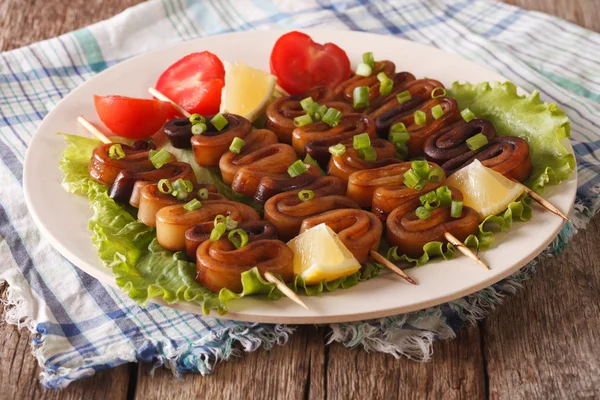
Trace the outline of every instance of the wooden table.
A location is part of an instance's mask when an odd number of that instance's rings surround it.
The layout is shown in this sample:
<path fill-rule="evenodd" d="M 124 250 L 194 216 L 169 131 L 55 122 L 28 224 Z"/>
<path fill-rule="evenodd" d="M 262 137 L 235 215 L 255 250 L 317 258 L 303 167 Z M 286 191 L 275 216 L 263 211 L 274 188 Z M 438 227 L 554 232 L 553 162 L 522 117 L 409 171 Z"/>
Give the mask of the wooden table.
<path fill-rule="evenodd" d="M 509 399 L 600 398 L 600 250 L 596 241 L 600 238 L 600 216 L 574 239 L 564 255 L 539 264 L 537 276 L 524 283 L 524 289 L 519 295 L 509 297 L 487 319 L 460 332 L 454 340 L 435 344 L 433 359 L 430 363 L 419 363 L 358 349 L 347 349 L 338 344 L 325 346 L 326 330 L 310 326 L 298 328 L 287 345 L 269 351 L 259 350 L 220 365 L 213 376 L 186 375 L 179 381 L 166 368 L 157 369 L 152 378 L 149 365 L 128 364 L 77 382 L 60 392 L 45 391 L 38 383 L 40 369 L 30 351 L 30 333 L 2 323 L 0 327 L 0 398 L 108 399 L 239 398 L 332 399 L 369 398 L 504 398 Z M 72 0 L 68 6 L 61 0 L 1 0 L 0 5 L 0 51 L 8 50 L 61 34 L 109 17 L 141 1 L 137 0 Z M 600 1 L 594 0 L 508 0 L 513 4 L 554 14 L 593 30 L 600 31 Z"/>

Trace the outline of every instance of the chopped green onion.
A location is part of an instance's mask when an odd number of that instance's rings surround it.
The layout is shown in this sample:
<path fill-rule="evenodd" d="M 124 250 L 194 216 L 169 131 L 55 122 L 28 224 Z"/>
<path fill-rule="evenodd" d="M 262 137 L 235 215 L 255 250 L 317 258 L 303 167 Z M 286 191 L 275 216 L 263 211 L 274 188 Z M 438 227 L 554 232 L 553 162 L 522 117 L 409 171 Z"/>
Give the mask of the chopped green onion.
<path fill-rule="evenodd" d="M 160 179 L 157 184 L 158 190 L 162 193 L 166 194 L 170 194 L 173 190 L 173 186 L 169 180 L 167 179 Z"/>
<path fill-rule="evenodd" d="M 465 108 L 465 109 L 461 111 L 461 115 L 466 122 L 469 122 L 475 118 L 476 118 L 475 114 L 468 108 Z"/>
<path fill-rule="evenodd" d="M 411 95 L 409 91 L 407 90 L 404 91 L 396 95 L 397 100 L 399 104 L 403 104 L 411 100 Z"/>
<path fill-rule="evenodd" d="M 322 176 L 327 175 L 325 171 L 321 168 L 317 161 L 315 160 L 307 153 L 303 162 L 305 163 L 303 164 L 308 164 L 313 166 L 317 168 Z"/>
<path fill-rule="evenodd" d="M 337 157 L 341 156 L 346 153 L 346 148 L 343 144 L 339 143 L 337 144 L 329 147 L 329 151 L 333 156 Z"/>
<path fill-rule="evenodd" d="M 404 176 L 404 182 L 403 180 L 404 185 L 410 188 L 414 188 L 420 181 L 420 177 L 419 176 L 413 169 L 410 169 L 404 173 L 403 178 Z"/>
<path fill-rule="evenodd" d="M 200 135 L 204 133 L 207 129 L 207 127 L 205 123 L 197 123 L 193 125 L 192 126 L 191 131 L 193 135 Z"/>
<path fill-rule="evenodd" d="M 232 142 L 229 148 L 229 151 L 236 154 L 240 154 L 240 153 L 242 149 L 245 145 L 245 141 L 239 137 L 235 137 Z"/>
<path fill-rule="evenodd" d="M 205 118 L 199 114 L 197 113 L 193 113 L 189 118 L 190 123 L 194 124 L 192 125 L 199 123 L 205 123 Z"/>
<path fill-rule="evenodd" d="M 212 231 L 211 230 L 210 239 L 212 241 L 216 241 L 220 239 L 222 235 L 226 232 L 226 225 L 224 222 L 220 222 L 216 224 L 215 225 Z"/>
<path fill-rule="evenodd" d="M 441 106 L 438 104 L 431 109 L 432 115 L 436 120 L 443 116 L 444 114 L 444 112 Z"/>
<path fill-rule="evenodd" d="M 311 96 L 306 98 L 300 101 L 300 104 L 302 108 L 304 111 L 308 111 L 315 102 L 314 101 Z"/>
<path fill-rule="evenodd" d="M 314 123 L 313 122 L 313 120 L 309 114 L 305 114 L 294 118 L 294 124 L 296 127 L 300 127 Z"/>
<path fill-rule="evenodd" d="M 298 198 L 303 202 L 311 200 L 314 198 L 314 192 L 311 190 L 301 190 L 298 194 Z"/>
<path fill-rule="evenodd" d="M 433 89 L 431 93 L 431 96 L 433 99 L 442 97 L 446 96 L 447 92 L 446 92 L 445 88 L 441 87 L 437 87 Z"/>
<path fill-rule="evenodd" d="M 184 205 L 184 209 L 187 211 L 193 211 L 198 209 L 202 207 L 201 202 L 196 199 L 193 199 Z"/>
<path fill-rule="evenodd" d="M 420 126 L 425 125 L 427 121 L 427 117 L 426 113 L 420 110 L 418 110 L 414 112 L 414 120 L 415 124 Z"/>
<path fill-rule="evenodd" d="M 227 228 L 227 230 L 232 230 L 238 227 L 238 221 L 235 220 L 229 216 L 228 215 L 225 219 L 225 223 Z"/>
<path fill-rule="evenodd" d="M 342 113 L 338 110 L 334 108 L 329 108 L 324 115 L 322 119 L 323 122 L 332 127 L 333 127 L 337 126 L 342 116 Z"/>
<path fill-rule="evenodd" d="M 408 157 L 408 148 L 406 144 L 407 143 L 395 143 L 396 151 L 397 151 L 396 158 L 400 159 L 401 160 L 406 160 Z"/>
<path fill-rule="evenodd" d="M 125 153 L 123 149 L 122 148 L 121 144 L 114 144 L 110 146 L 109 151 L 109 158 L 117 160 L 121 159 L 125 157 Z"/>
<path fill-rule="evenodd" d="M 392 131 L 388 136 L 390 142 L 396 145 L 397 144 L 403 144 L 408 142 L 410 138 L 410 134 L 408 132 L 404 131 L 405 132 L 400 132 L 396 131 L 396 132 Z"/>
<path fill-rule="evenodd" d="M 369 147 L 371 144 L 370 138 L 368 134 L 369 133 L 360 133 L 362 134 L 355 135 L 353 138 L 353 147 L 357 150 L 358 150 Z"/>
<path fill-rule="evenodd" d="M 209 196 L 209 192 L 207 188 L 200 188 L 197 193 L 197 197 L 201 200 L 207 200 Z"/>
<path fill-rule="evenodd" d="M 425 207 L 421 206 L 422 207 L 418 207 L 415 211 L 417 217 L 421 220 L 425 220 L 431 217 L 431 211 L 426 209 Z"/>
<path fill-rule="evenodd" d="M 368 64 L 364 63 L 360 63 L 357 67 L 356 71 L 356 75 L 367 77 L 371 75 L 373 71 L 373 68 Z"/>
<path fill-rule="evenodd" d="M 210 120 L 210 123 L 218 130 L 216 131 L 220 131 L 223 129 L 228 125 L 228 121 L 225 116 L 222 115 L 224 114 L 218 113 Z"/>
<path fill-rule="evenodd" d="M 385 96 L 389 95 L 392 91 L 393 87 L 393 81 L 390 79 L 388 79 L 380 83 L 380 95 Z"/>
<path fill-rule="evenodd" d="M 425 207 L 426 209 L 431 211 L 437 208 L 441 205 L 440 200 L 436 194 L 435 191 L 431 191 L 424 195 L 420 196 L 421 205 Z"/>
<path fill-rule="evenodd" d="M 440 205 L 443 206 L 447 206 L 451 204 L 452 200 L 452 194 L 450 190 L 447 186 L 441 186 L 436 189 L 436 194 L 438 197 L 440 201 Z"/>
<path fill-rule="evenodd" d="M 363 148 L 359 150 L 359 156 L 366 161 L 372 162 L 377 160 L 377 155 L 376 151 L 373 147 L 369 146 L 370 147 Z"/>
<path fill-rule="evenodd" d="M 422 189 L 427 185 L 428 181 L 425 179 L 421 179 L 413 188 L 414 190 L 418 190 L 417 191 Z"/>
<path fill-rule="evenodd" d="M 290 176 L 291 177 L 295 177 L 301 175 L 307 171 L 308 169 L 302 160 L 297 160 L 289 166 L 287 171 Z"/>
<path fill-rule="evenodd" d="M 372 68 L 374 68 L 375 63 L 373 53 L 371 52 L 367 52 L 362 55 L 363 63 L 367 64 L 368 65 Z"/>
<path fill-rule="evenodd" d="M 451 217 L 455 218 L 459 218 L 462 216 L 463 202 L 461 201 L 454 201 L 454 199 L 451 203 L 451 209 L 450 213 Z"/>
<path fill-rule="evenodd" d="M 214 226 L 216 226 L 221 223 L 225 223 L 226 221 L 226 217 L 220 214 L 215 217 L 213 222 Z"/>
<path fill-rule="evenodd" d="M 414 160 L 411 164 L 411 168 L 419 175 L 421 179 L 428 179 L 429 175 L 430 169 L 428 162 L 425 160 Z"/>
<path fill-rule="evenodd" d="M 469 149 L 473 151 L 477 150 L 487 145 L 488 144 L 488 140 L 486 136 L 481 133 L 479 133 L 474 136 L 466 140 L 466 143 Z"/>
<path fill-rule="evenodd" d="M 400 122 L 399 123 L 395 123 L 391 128 L 391 132 L 407 132 L 407 129 L 404 123 Z"/>
<path fill-rule="evenodd" d="M 193 185 L 191 181 L 182 179 L 183 178 L 180 178 L 176 180 L 174 184 L 174 188 L 180 191 L 184 191 L 188 193 L 191 193 L 193 189 Z"/>
<path fill-rule="evenodd" d="M 377 74 L 377 78 L 380 83 L 384 83 L 383 82 L 390 79 L 385 73 L 386 72 L 381 72 Z"/>
<path fill-rule="evenodd" d="M 248 234 L 242 229 L 235 229 L 230 232 L 229 231 L 228 237 L 229 241 L 231 241 L 237 249 L 244 247 L 248 242 Z M 236 235 L 239 236 L 240 240 L 237 239 Z"/>
<path fill-rule="evenodd" d="M 326 113 L 328 109 L 327 106 L 323 105 L 319 105 L 319 106 L 316 110 L 313 115 L 313 119 L 316 121 L 321 121 Z"/>
<path fill-rule="evenodd" d="M 154 167 L 157 169 L 161 168 L 161 167 L 169 162 L 171 158 L 171 154 L 167 151 L 164 149 L 159 150 L 161 151 L 150 151 L 149 158 Z"/>
<path fill-rule="evenodd" d="M 430 170 L 428 178 L 429 181 L 432 182 L 436 183 L 441 182 L 444 176 L 444 170 L 440 167 L 435 167 Z"/>
<path fill-rule="evenodd" d="M 354 108 L 365 108 L 369 106 L 369 86 L 358 86 L 353 91 L 353 104 Z"/>

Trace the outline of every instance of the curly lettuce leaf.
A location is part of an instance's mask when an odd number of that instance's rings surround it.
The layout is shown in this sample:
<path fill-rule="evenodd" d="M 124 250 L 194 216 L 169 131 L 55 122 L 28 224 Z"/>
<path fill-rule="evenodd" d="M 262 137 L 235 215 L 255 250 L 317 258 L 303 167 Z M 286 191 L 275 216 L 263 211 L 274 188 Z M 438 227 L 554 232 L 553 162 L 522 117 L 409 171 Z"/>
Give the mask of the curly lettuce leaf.
<path fill-rule="evenodd" d="M 568 116 L 553 103 L 543 103 L 539 97 L 539 92 L 535 91 L 528 96 L 518 96 L 516 87 L 512 82 L 494 83 L 483 82 L 475 85 L 469 83 L 461 84 L 456 81 L 448 92 L 450 96 L 456 99 L 461 109 L 469 108 L 476 116 L 487 119 L 493 124 L 499 136 L 510 136 L 519 137 L 527 141 L 530 147 L 530 155 L 533 166 L 533 172 L 526 184 L 535 191 L 541 193 L 546 184 L 555 185 L 568 178 L 571 172 L 575 167 L 575 159 L 559 141 L 570 136 L 570 126 Z"/>
<path fill-rule="evenodd" d="M 59 168 L 65 175 L 62 182 L 62 186 L 67 192 L 85 195 L 89 193 L 90 189 L 90 184 L 95 183 L 89 176 L 88 167 L 94 148 L 103 143 L 97 140 L 74 135 L 58 133 L 62 134 L 67 146 L 63 152 L 61 160 L 59 160 Z"/>

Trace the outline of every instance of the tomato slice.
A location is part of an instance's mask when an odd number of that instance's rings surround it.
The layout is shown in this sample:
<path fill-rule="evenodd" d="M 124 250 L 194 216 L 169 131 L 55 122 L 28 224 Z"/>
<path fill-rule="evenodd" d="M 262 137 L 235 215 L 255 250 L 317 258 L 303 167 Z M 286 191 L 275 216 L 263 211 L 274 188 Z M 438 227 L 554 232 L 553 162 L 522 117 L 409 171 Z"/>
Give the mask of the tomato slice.
<path fill-rule="evenodd" d="M 221 99 L 221 91 L 224 85 L 225 70 L 221 60 L 212 53 L 206 51 L 187 55 L 165 70 L 159 78 L 156 84 L 156 89 L 191 113 L 198 113 L 202 115 L 214 114 L 218 113 Z"/>
<path fill-rule="evenodd" d="M 320 44 L 316 43 L 307 35 L 300 32 L 294 31 L 283 35 L 278 39 L 273 48 L 270 60 L 271 73 L 277 76 L 279 85 L 292 95 L 302 93 L 316 86 L 325 86 L 333 88 L 350 76 L 350 61 L 345 51 L 333 43 Z"/>
<path fill-rule="evenodd" d="M 144 99 L 127 97 L 114 95 L 108 96 L 102 96 L 94 95 L 94 101 L 97 113 L 104 124 L 115 134 L 124 137 L 134 139 L 139 139 L 146 138 L 153 135 L 160 129 L 167 119 L 173 116 L 174 110 L 170 103 L 152 99 Z"/>

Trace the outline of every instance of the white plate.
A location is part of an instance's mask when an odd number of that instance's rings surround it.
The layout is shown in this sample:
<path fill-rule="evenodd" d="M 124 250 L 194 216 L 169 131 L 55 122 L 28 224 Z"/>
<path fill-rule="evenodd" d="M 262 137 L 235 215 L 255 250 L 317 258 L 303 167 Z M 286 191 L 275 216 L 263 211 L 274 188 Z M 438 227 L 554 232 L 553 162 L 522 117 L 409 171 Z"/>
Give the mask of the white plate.
<path fill-rule="evenodd" d="M 91 233 L 87 228 L 87 221 L 92 215 L 86 198 L 69 194 L 60 185 L 63 175 L 58 168 L 58 161 L 65 145 L 58 131 L 88 135 L 76 122 L 76 116 L 84 115 L 96 123 L 92 94 L 115 94 L 147 98 L 147 88 L 153 86 L 159 74 L 172 63 L 190 52 L 205 50 L 213 51 L 223 60 L 241 60 L 254 67 L 268 70 L 270 51 L 275 41 L 284 31 L 273 30 L 236 33 L 194 40 L 139 56 L 110 68 L 86 82 L 67 96 L 46 116 L 32 140 L 27 153 L 24 168 L 24 184 L 25 198 L 32 216 L 45 237 L 68 259 L 83 270 L 106 284 L 116 286 L 110 270 L 102 266 L 91 241 Z M 510 233 L 498 234 L 495 247 L 481 256 L 492 269 L 488 272 L 462 255 L 451 261 L 435 261 L 423 267 L 410 269 L 410 273 L 420 284 L 412 287 L 391 273 L 360 284 L 348 290 L 340 290 L 315 297 L 302 297 L 311 310 L 303 309 L 287 299 L 273 302 L 255 298 L 246 298 L 229 303 L 230 312 L 225 318 L 249 321 L 276 323 L 326 323 L 361 320 L 399 314 L 432 306 L 473 293 L 502 279 L 526 264 L 544 249 L 558 233 L 562 225 L 560 218 L 536 206 L 530 223 L 515 223 Z M 398 70 L 410 71 L 418 77 L 433 77 L 448 85 L 457 80 L 474 82 L 504 80 L 502 76 L 453 54 L 446 53 L 434 48 L 391 37 L 347 31 L 306 30 L 317 42 L 334 42 L 345 50 L 356 64 L 364 51 L 373 51 L 378 59 L 388 59 L 395 62 Z M 557 186 L 548 188 L 544 196 L 564 212 L 571 211 L 576 191 L 576 172 L 568 180 Z M 175 308 L 200 314 L 202 309 L 190 304 L 176 304 Z"/>

